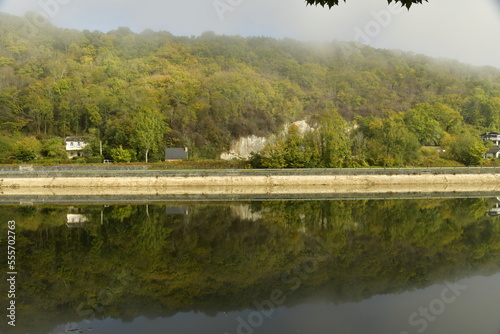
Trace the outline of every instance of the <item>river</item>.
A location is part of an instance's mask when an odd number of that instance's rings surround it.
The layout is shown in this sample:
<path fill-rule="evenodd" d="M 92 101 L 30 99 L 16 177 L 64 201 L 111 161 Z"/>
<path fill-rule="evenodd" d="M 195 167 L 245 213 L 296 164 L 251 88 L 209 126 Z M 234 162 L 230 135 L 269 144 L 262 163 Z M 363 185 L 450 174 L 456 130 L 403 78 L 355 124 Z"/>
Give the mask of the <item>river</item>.
<path fill-rule="evenodd" d="M 469 333 L 499 334 L 500 329 L 500 234 L 499 201 L 495 198 L 354 199 L 298 200 L 171 201 L 152 203 L 111 203 L 0 205 L 0 216 L 6 222 L 2 232 L 1 249 L 7 249 L 8 221 L 16 221 L 16 327 L 8 326 L 5 316 L 0 328 L 2 333 L 56 334 L 65 333 L 176 333 L 245 334 L 325 333 L 358 334 Z M 6 310 L 9 300 L 2 290 L 2 309 Z"/>

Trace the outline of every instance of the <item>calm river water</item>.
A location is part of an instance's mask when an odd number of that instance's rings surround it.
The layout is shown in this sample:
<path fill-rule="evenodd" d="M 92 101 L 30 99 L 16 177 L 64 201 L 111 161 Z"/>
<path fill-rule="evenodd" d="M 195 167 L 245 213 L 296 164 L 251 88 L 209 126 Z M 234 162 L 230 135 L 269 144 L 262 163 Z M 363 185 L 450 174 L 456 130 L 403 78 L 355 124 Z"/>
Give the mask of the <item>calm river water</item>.
<path fill-rule="evenodd" d="M 15 221 L 16 244 L 15 327 L 8 325 L 8 285 L 2 284 L 2 333 L 58 334 L 63 333 L 138 333 L 279 334 L 284 333 L 396 334 L 431 333 L 442 334 L 500 334 L 500 234 L 499 201 L 495 198 L 445 199 L 425 199 L 289 201 L 174 202 L 136 205 L 132 204 L 12 205 L 0 206 L 0 215 L 3 221 L 1 246 L 7 258 L 7 221 Z M 3 269 L 3 283 L 9 277 Z"/>

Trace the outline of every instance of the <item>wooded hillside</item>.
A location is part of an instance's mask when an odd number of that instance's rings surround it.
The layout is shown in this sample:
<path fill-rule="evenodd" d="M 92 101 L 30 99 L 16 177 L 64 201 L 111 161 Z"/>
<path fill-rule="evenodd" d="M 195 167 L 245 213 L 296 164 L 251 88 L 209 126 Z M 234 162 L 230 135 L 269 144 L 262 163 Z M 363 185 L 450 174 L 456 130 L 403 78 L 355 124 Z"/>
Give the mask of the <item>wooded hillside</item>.
<path fill-rule="evenodd" d="M 0 157 L 12 156 L 17 140 L 33 135 L 45 148 L 44 155 L 49 157 L 63 154 L 46 148 L 49 138 L 76 135 L 102 140 L 105 154 L 120 146 L 129 151 L 134 159 L 143 161 L 148 150 L 152 161 L 162 159 L 164 146 L 188 146 L 193 157 L 214 158 L 229 147 L 231 140 L 252 134 L 262 136 L 277 132 L 284 123 L 306 118 L 313 124 L 335 109 L 347 121 L 357 120 L 364 141 L 376 136 L 376 131 L 385 127 L 383 120 L 404 124 L 407 133 L 411 133 L 421 145 L 437 145 L 444 139 L 465 133 L 500 130 L 500 70 L 490 67 L 473 67 L 450 60 L 439 60 L 420 55 L 388 50 L 378 50 L 352 43 L 338 42 L 319 44 L 259 37 L 220 36 L 207 32 L 198 37 L 176 37 L 167 32 L 144 31 L 139 35 L 124 27 L 108 33 L 62 29 L 50 25 L 27 33 L 22 18 L 0 13 Z M 25 138 L 25 145 L 39 145 Z M 357 148 L 364 150 L 368 142 Z"/>

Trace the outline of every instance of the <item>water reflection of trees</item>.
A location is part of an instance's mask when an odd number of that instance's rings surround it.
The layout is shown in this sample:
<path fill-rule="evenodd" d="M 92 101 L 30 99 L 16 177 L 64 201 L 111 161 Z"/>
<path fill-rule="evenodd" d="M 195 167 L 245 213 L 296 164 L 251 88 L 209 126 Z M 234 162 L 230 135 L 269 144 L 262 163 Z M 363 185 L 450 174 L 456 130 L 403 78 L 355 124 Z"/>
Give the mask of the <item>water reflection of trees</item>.
<path fill-rule="evenodd" d="M 396 293 L 428 285 L 440 280 L 450 280 L 478 273 L 488 274 L 498 272 L 500 255 L 499 218 L 485 216 L 492 203 L 485 199 L 464 199 L 442 200 L 421 200 L 291 201 L 272 201 L 241 203 L 203 203 L 189 206 L 189 214 L 178 215 L 166 214 L 165 206 L 88 206 L 84 208 L 88 222 L 80 228 L 67 228 L 65 224 L 67 209 L 60 207 L 0 207 L 2 217 L 12 217 L 18 221 L 18 261 L 24 273 L 19 284 L 19 303 L 24 306 L 20 316 L 31 320 L 22 323 L 33 324 L 44 319 L 52 324 L 91 317 L 115 317 L 129 320 L 139 315 L 166 316 L 182 311 L 201 311 L 211 314 L 221 310 L 237 310 L 251 307 L 254 300 L 266 300 L 274 288 L 286 292 L 285 305 L 293 305 L 313 296 L 335 302 L 358 301 L 377 294 Z M 299 270 L 308 261 L 314 261 L 314 268 L 305 274 Z"/>

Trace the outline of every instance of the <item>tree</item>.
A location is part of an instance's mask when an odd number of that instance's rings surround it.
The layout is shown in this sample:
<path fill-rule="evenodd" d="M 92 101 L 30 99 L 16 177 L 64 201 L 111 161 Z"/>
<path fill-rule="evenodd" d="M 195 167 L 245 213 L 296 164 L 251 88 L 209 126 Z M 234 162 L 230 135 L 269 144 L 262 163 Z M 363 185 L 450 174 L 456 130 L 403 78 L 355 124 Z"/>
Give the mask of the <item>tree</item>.
<path fill-rule="evenodd" d="M 310 5 L 316 5 L 327 6 L 330 8 L 339 4 L 339 0 L 306 0 L 306 2 Z M 409 9 L 413 4 L 421 4 L 425 1 L 427 2 L 427 0 L 389 0 L 388 1 L 389 4 L 393 2 L 400 3 L 404 6 L 405 6 Z M 343 1 L 346 2 L 346 0 Z"/>
<path fill-rule="evenodd" d="M 38 83 L 32 87 L 31 86 L 29 92 L 25 99 L 25 104 L 24 106 L 26 109 L 32 124 L 31 128 L 38 134 L 42 132 L 42 126 L 43 128 L 43 133 L 47 134 L 48 127 L 50 127 L 54 117 L 53 112 L 53 107 L 49 99 L 45 95 L 41 83 Z"/>
<path fill-rule="evenodd" d="M 417 108 L 411 109 L 405 113 L 404 118 L 406 124 L 408 128 L 411 132 L 415 134 L 421 145 L 426 146 L 430 146 L 439 145 L 440 142 L 443 135 L 443 131 L 438 121 L 434 119 L 428 109 L 422 108 Z"/>
<path fill-rule="evenodd" d="M 307 163 L 303 145 L 303 138 L 297 125 L 293 124 L 289 127 L 285 141 L 284 146 L 284 159 L 286 163 L 286 167 L 291 168 L 303 168 Z"/>
<path fill-rule="evenodd" d="M 27 137 L 15 143 L 12 149 L 15 158 L 24 162 L 28 162 L 33 160 L 40 154 L 41 148 L 41 143 L 34 137 Z"/>
<path fill-rule="evenodd" d="M 42 143 L 42 147 L 41 152 L 44 156 L 51 158 L 66 158 L 67 156 L 64 146 L 63 141 L 61 138 L 52 138 L 46 140 Z"/>
<path fill-rule="evenodd" d="M 368 151 L 367 155 L 371 165 L 393 166 L 402 166 L 411 162 L 417 158 L 417 151 L 420 145 L 417 138 L 413 133 L 409 131 L 403 120 L 403 114 L 392 113 L 387 115 L 384 119 L 373 118 L 374 121 L 369 124 L 370 131 L 367 135 L 371 138 L 368 144 Z"/>
<path fill-rule="evenodd" d="M 460 113 L 447 104 L 437 102 L 432 105 L 426 104 L 416 105 L 415 109 L 421 108 L 426 111 L 428 107 L 429 108 L 433 118 L 438 121 L 442 129 L 450 134 L 458 134 L 462 132 L 464 118 Z"/>
<path fill-rule="evenodd" d="M 127 163 L 131 161 L 132 157 L 130 150 L 124 149 L 121 145 L 117 148 L 115 148 L 111 149 L 111 158 L 112 158 L 114 162 L 123 162 Z"/>
<path fill-rule="evenodd" d="M 332 110 L 327 112 L 322 116 L 320 117 L 319 124 L 319 131 L 321 150 L 321 163 L 324 167 L 331 168 L 336 168 L 345 167 L 347 163 L 351 158 L 351 153 L 348 135 L 347 123 L 337 111 L 338 110 Z"/>
<path fill-rule="evenodd" d="M 12 148 L 15 144 L 16 140 L 10 136 L 8 136 L 0 135 L 0 158 L 8 158 L 12 153 Z"/>
<path fill-rule="evenodd" d="M 23 116 L 22 109 L 19 103 L 17 96 L 19 92 L 16 88 L 13 87 L 9 89 L 2 87 L 0 94 L 0 129 L 5 130 L 10 132 L 14 132 L 18 131 L 28 124 L 28 119 L 26 115 Z"/>
<path fill-rule="evenodd" d="M 133 115 L 135 127 L 133 134 L 134 141 L 138 149 L 144 150 L 145 161 L 147 164 L 149 152 L 157 150 L 160 146 L 164 136 L 169 130 L 164 120 L 164 117 L 156 110 L 149 108 L 145 108 Z"/>
<path fill-rule="evenodd" d="M 487 149 L 480 137 L 469 133 L 464 133 L 452 139 L 449 145 L 449 154 L 452 159 L 464 164 L 468 166 L 472 165 L 476 165 L 480 164 L 483 159 Z"/>
<path fill-rule="evenodd" d="M 285 143 L 283 140 L 279 140 L 275 145 L 266 145 L 258 156 L 253 158 L 261 165 L 255 167 L 272 168 L 284 168 L 288 167 L 287 162 L 285 158 Z"/>
<path fill-rule="evenodd" d="M 471 124 L 478 126 L 483 126 L 496 131 L 500 130 L 500 97 L 493 97 L 484 90 L 480 88 L 476 88 L 472 93 L 465 101 L 462 112 L 466 121 Z"/>

